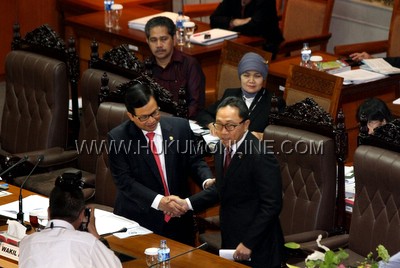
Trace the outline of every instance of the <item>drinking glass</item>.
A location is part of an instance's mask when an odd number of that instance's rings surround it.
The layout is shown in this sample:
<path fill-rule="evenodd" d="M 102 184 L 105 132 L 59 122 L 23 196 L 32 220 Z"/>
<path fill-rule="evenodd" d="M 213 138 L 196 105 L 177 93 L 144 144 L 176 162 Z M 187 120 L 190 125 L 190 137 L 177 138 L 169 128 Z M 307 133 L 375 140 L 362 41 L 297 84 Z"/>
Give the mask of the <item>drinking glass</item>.
<path fill-rule="evenodd" d="M 113 28 L 116 30 L 120 30 L 121 28 L 119 24 L 119 20 L 122 14 L 123 6 L 120 4 L 113 4 L 111 7 L 111 11 L 113 24 Z"/>
<path fill-rule="evenodd" d="M 146 250 L 145 248 L 146 262 L 146 263 L 148 266 L 149 267 L 157 263 L 158 261 L 158 248 L 147 248 Z"/>
<path fill-rule="evenodd" d="M 39 227 L 38 215 L 38 211 L 37 210 L 33 210 L 29 212 L 29 220 L 30 224 L 34 230 L 35 231 L 37 231 Z"/>
<path fill-rule="evenodd" d="M 193 34 L 195 30 L 195 23 L 191 21 L 185 21 L 183 24 L 183 26 L 185 30 L 185 35 L 186 47 L 191 48 L 193 46 L 190 41 L 190 38 Z"/>
<path fill-rule="evenodd" d="M 46 228 L 48 222 L 48 218 L 47 211 L 44 211 L 44 210 L 40 212 L 37 216 L 39 225 L 38 230 L 39 231 L 44 229 L 45 228 Z"/>

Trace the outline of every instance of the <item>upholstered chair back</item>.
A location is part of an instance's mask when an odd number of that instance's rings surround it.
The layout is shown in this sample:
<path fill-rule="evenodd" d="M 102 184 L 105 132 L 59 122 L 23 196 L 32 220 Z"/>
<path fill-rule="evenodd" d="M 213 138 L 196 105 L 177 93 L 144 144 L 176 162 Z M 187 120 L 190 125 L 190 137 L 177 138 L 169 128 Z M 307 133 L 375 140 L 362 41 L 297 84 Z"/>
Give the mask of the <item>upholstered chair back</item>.
<path fill-rule="evenodd" d="M 6 57 L 6 63 L 5 67 L 6 75 L 6 91 L 2 122 L 2 130 L 0 134 L 1 146 L 4 154 L 16 154 L 26 152 L 42 150 L 54 147 L 58 147 L 65 148 L 67 140 L 69 85 L 67 74 L 67 67 L 64 62 L 30 52 L 20 51 L 11 51 Z"/>
<path fill-rule="evenodd" d="M 271 143 L 274 152 L 280 164 L 283 190 L 283 206 L 280 216 L 282 228 L 287 242 L 296 240 L 288 237 L 290 235 L 319 230 L 329 231 L 334 229 L 334 218 L 336 191 L 336 168 L 335 145 L 334 140 L 328 137 L 308 131 L 279 125 L 269 125 L 264 132 L 264 140 Z M 308 237 L 299 241 L 314 240 L 320 231 L 312 234 L 314 238 Z"/>
<path fill-rule="evenodd" d="M 373 146 L 365 145 L 361 145 L 355 150 L 354 163 L 354 168 L 356 184 L 356 191 L 349 235 L 349 249 L 353 252 L 365 257 L 370 251 L 375 252 L 375 248 L 380 244 L 384 245 L 391 255 L 396 254 L 400 249 L 400 184 L 399 180 L 400 176 L 400 153 Z"/>
<path fill-rule="evenodd" d="M 97 123 L 99 136 L 99 140 L 107 149 L 103 149 L 102 152 L 97 159 L 96 180 L 96 186 L 95 203 L 111 207 L 114 207 L 116 192 L 116 187 L 111 174 L 108 158 L 108 150 L 109 149 L 115 149 L 114 147 L 108 146 L 107 136 L 108 132 L 123 122 L 128 119 L 126 107 L 123 103 L 108 102 L 104 102 L 99 105 L 97 116 Z"/>

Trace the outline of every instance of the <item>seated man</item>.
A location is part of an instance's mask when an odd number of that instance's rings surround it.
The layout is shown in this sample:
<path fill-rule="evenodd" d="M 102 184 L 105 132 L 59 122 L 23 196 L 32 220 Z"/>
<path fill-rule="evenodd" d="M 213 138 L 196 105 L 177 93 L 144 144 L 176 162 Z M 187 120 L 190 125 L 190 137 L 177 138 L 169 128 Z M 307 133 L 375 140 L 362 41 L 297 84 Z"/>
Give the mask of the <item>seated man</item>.
<path fill-rule="evenodd" d="M 153 79 L 166 89 L 172 93 L 174 101 L 178 102 L 178 94 L 180 89 L 185 89 L 186 93 L 186 102 L 188 106 L 188 118 L 192 119 L 197 115 L 199 111 L 203 109 L 205 104 L 205 76 L 199 63 L 195 58 L 189 56 L 174 48 L 175 43 L 176 29 L 175 24 L 170 18 L 160 16 L 151 19 L 146 23 L 145 30 L 148 45 L 153 55 L 150 60 L 150 68 Z"/>
<path fill-rule="evenodd" d="M 59 176 L 56 181 L 55 186 L 50 195 L 48 213 L 50 219 L 46 228 L 41 231 L 25 237 L 20 244 L 19 268 L 48 267 L 68 268 L 73 267 L 122 267 L 120 260 L 114 254 L 111 250 L 106 247 L 106 241 L 102 243 L 95 227 L 94 208 L 91 209 L 90 220 L 88 226 L 88 232 L 79 231 L 78 229 L 84 221 L 85 202 L 82 190 L 83 182 L 79 179 L 72 178 L 68 179 Z"/>
<path fill-rule="evenodd" d="M 250 51 L 243 56 L 238 65 L 238 75 L 241 82 L 241 87 L 226 89 L 222 98 L 199 113 L 196 119 L 199 124 L 210 129 L 211 134 L 215 136 L 216 132 L 213 125 L 215 118 L 217 107 L 225 98 L 234 96 L 244 99 L 246 104 L 249 109 L 250 119 L 249 131 L 258 138 L 261 139 L 264 131 L 268 124 L 268 118 L 271 107 L 271 101 L 272 93 L 265 88 L 263 86 L 266 80 L 268 72 L 268 66 L 264 59 L 259 55 Z M 281 111 L 285 105 L 283 100 L 279 99 L 278 107 Z"/>

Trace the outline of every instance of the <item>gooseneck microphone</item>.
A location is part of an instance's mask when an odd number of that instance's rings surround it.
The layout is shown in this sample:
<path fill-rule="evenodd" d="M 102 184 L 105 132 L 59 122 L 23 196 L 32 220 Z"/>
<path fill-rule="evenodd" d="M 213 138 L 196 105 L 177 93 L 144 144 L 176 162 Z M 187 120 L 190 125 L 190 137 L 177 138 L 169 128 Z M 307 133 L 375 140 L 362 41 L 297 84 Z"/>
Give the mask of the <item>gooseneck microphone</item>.
<path fill-rule="evenodd" d="M 25 183 L 29 178 L 37 167 L 42 160 L 43 162 L 44 156 L 42 155 L 38 155 L 36 163 L 28 175 L 22 183 L 20 187 L 19 198 L 19 211 L 17 215 L 17 221 L 24 225 L 24 215 L 22 203 L 22 190 Z"/>
<path fill-rule="evenodd" d="M 27 161 L 28 157 L 28 155 L 27 157 L 26 155 L 17 162 L 10 167 L 8 168 L 4 171 L 0 173 L 0 177 L 1 177 L 5 174 L 13 169 L 17 166 Z"/>
<path fill-rule="evenodd" d="M 148 268 L 155 267 L 160 264 L 166 261 L 169 261 L 176 258 L 189 253 L 199 249 L 204 249 L 208 247 L 208 246 L 207 242 L 204 243 L 196 247 L 184 252 L 179 254 L 166 259 L 166 260 L 155 263 L 150 266 Z"/>

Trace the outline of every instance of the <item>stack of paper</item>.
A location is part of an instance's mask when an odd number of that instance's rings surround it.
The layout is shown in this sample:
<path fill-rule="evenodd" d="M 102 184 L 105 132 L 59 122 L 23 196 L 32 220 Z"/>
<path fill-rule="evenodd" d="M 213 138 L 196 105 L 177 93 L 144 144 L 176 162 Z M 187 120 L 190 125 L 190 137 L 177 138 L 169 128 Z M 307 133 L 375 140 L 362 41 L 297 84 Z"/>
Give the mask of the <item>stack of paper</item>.
<path fill-rule="evenodd" d="M 387 75 L 392 74 L 396 74 L 400 73 L 400 68 L 398 68 L 394 67 L 382 58 L 374 58 L 372 59 L 364 59 L 362 62 L 365 64 L 360 66 L 360 68 L 371 71 Z"/>
<path fill-rule="evenodd" d="M 361 69 L 355 69 L 357 70 L 352 70 L 344 72 L 342 72 L 334 74 L 335 75 L 344 78 L 343 83 L 344 85 L 355 84 L 359 84 L 373 81 L 385 78 L 386 76 L 382 74 Z"/>
<path fill-rule="evenodd" d="M 159 13 L 152 15 L 148 16 L 132 20 L 131 19 L 128 23 L 128 27 L 132 29 L 136 29 L 139 30 L 144 31 L 146 23 L 151 19 L 158 16 L 164 16 L 169 18 L 173 21 L 175 22 L 178 15 L 178 13 L 170 12 L 161 12 L 163 13 Z M 187 20 L 191 19 L 189 17 L 185 16 L 185 19 Z"/>
<path fill-rule="evenodd" d="M 226 30 L 224 29 L 215 28 L 209 30 L 197 33 L 194 34 L 190 39 L 192 43 L 202 45 L 211 45 L 213 44 L 222 42 L 227 39 L 231 39 L 236 38 L 238 37 L 238 33 L 233 31 Z"/>

